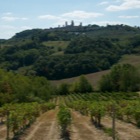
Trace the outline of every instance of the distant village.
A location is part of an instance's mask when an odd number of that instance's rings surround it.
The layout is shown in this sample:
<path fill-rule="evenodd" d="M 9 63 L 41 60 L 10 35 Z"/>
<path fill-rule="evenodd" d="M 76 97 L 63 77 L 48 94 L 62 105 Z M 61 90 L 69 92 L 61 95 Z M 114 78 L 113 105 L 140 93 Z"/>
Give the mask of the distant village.
<path fill-rule="evenodd" d="M 68 24 L 67 20 L 64 25 L 61 27 L 75 27 L 75 24 L 73 20 L 72 20 L 70 24 Z M 80 22 L 79 26 L 82 27 L 82 22 Z M 59 26 L 58 24 L 58 28 L 61 28 L 60 24 Z"/>

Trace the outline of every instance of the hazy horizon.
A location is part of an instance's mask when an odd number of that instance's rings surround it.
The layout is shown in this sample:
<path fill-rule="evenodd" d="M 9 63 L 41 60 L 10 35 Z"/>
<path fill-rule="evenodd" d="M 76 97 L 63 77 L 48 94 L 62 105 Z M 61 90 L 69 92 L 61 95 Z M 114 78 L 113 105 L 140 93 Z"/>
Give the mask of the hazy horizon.
<path fill-rule="evenodd" d="M 70 25 L 71 20 L 74 20 L 75 24 L 79 25 L 81 21 L 84 24 L 82 25 L 95 24 L 102 26 L 104 26 L 108 24 L 112 25 L 119 24 L 124 24 L 132 26 L 139 26 L 140 24 L 140 0 L 132 0 L 134 1 L 126 0 L 112 0 L 114 1 L 109 0 L 103 1 L 105 0 L 76 0 L 78 1 L 70 0 L 72 1 L 59 0 L 59 2 L 55 0 L 42 0 L 38 1 L 34 0 L 27 1 L 27 0 L 22 1 L 14 0 L 6 0 L 0 2 L 0 39 L 7 39 L 12 37 L 15 33 L 28 29 L 41 28 L 41 29 L 53 27 L 56 27 L 64 25 L 66 20 Z"/>

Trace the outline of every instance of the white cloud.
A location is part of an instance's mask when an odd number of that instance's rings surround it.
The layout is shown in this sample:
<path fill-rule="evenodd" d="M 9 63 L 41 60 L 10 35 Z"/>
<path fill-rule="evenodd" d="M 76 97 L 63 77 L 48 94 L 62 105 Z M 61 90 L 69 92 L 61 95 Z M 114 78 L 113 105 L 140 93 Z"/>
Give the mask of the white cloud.
<path fill-rule="evenodd" d="M 3 13 L 3 15 L 9 16 L 13 14 L 10 12 L 6 12 L 8 13 Z"/>
<path fill-rule="evenodd" d="M 37 18 L 42 19 L 54 20 L 59 18 L 59 17 L 52 15 L 42 15 Z"/>
<path fill-rule="evenodd" d="M 2 30 L 9 29 L 15 29 L 15 27 L 10 25 L 0 25 L 0 29 L 4 29 Z"/>
<path fill-rule="evenodd" d="M 123 0 L 115 0 L 115 3 L 118 3 L 122 1 Z"/>
<path fill-rule="evenodd" d="M 122 0 L 122 3 L 119 5 L 111 5 L 106 8 L 107 11 L 119 11 L 131 9 L 140 8 L 140 0 Z"/>
<path fill-rule="evenodd" d="M 14 35 L 15 31 L 16 31 L 16 27 L 9 25 L 0 25 L 0 38 L 8 39 L 9 38 Z"/>
<path fill-rule="evenodd" d="M 5 16 L 1 17 L 1 19 L 8 22 L 12 21 L 21 20 L 28 20 L 28 18 L 22 17 L 18 17 L 12 16 L 12 13 L 5 13 Z"/>
<path fill-rule="evenodd" d="M 75 25 L 79 25 L 81 23 L 79 22 L 84 22 L 86 20 L 90 20 L 94 18 L 97 18 L 104 15 L 102 13 L 88 12 L 84 11 L 80 11 L 76 10 L 78 11 L 67 12 L 69 13 L 64 13 L 60 15 L 57 16 L 53 15 L 48 15 L 50 14 L 46 15 L 41 15 L 37 18 L 42 20 L 46 20 L 45 19 L 52 21 L 50 20 L 55 20 L 55 23 L 52 24 L 52 26 L 59 26 L 57 25 L 63 26 L 67 20 L 68 24 L 70 24 L 72 19 L 73 20 L 74 20 Z"/>
<path fill-rule="evenodd" d="M 66 22 L 66 19 L 71 19 L 76 20 L 80 19 L 83 20 L 81 19 L 95 18 L 102 16 L 104 15 L 101 13 L 88 12 L 82 11 L 72 11 L 74 12 L 65 13 L 57 16 L 51 15 L 42 15 L 37 18 L 41 19 L 56 20 L 62 20 L 60 21 L 65 20 Z"/>
<path fill-rule="evenodd" d="M 139 16 L 119 16 L 119 18 L 123 18 L 130 19 L 135 18 L 139 18 Z"/>
<path fill-rule="evenodd" d="M 32 29 L 32 27 L 28 26 L 21 26 L 20 29 L 23 30 Z"/>
<path fill-rule="evenodd" d="M 5 16 L 1 18 L 2 20 L 7 21 L 13 21 L 17 20 L 17 17 L 7 16 Z"/>
<path fill-rule="evenodd" d="M 101 13 L 88 12 L 82 11 L 74 11 L 72 12 L 66 13 L 60 16 L 63 17 L 74 19 L 72 18 L 76 19 L 74 18 L 78 19 L 76 18 L 83 19 L 92 18 L 96 18 L 104 15 Z"/>
<path fill-rule="evenodd" d="M 28 18 L 24 17 L 20 18 L 17 19 L 21 20 L 28 20 Z"/>
<path fill-rule="evenodd" d="M 23 18 L 25 17 L 21 18 L 12 16 L 3 16 L 1 19 L 5 21 L 9 21 L 22 20 L 28 20 L 28 18 Z"/>
<path fill-rule="evenodd" d="M 20 26 L 16 27 L 18 26 L 4 25 L 0 25 L 0 38 L 3 39 L 1 38 L 7 39 L 11 38 L 15 33 L 28 29 L 32 29 L 32 27 L 26 26 Z"/>
<path fill-rule="evenodd" d="M 108 1 L 104 1 L 98 4 L 101 5 L 105 5 L 110 3 Z"/>

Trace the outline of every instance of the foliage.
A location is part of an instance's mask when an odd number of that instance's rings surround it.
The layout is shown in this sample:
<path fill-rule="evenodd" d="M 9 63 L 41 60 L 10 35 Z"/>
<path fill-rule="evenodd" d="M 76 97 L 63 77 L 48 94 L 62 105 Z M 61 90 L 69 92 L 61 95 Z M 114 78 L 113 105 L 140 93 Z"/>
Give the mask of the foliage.
<path fill-rule="evenodd" d="M 43 77 L 30 77 L 24 76 L 17 74 L 16 74 L 12 72 L 8 72 L 1 70 L 0 71 L 0 106 L 6 103 L 17 102 L 32 102 L 37 101 L 35 102 L 40 102 L 40 103 L 50 99 L 51 97 L 54 93 L 55 92 L 54 89 L 47 79 Z"/>
<path fill-rule="evenodd" d="M 0 57 L 0 68 L 5 69 L 9 71 L 11 70 L 26 75 L 35 75 L 47 77 L 49 79 L 61 79 L 95 72 L 108 69 L 120 59 L 122 55 L 134 53 L 138 55 L 140 51 L 139 38 L 140 29 L 136 27 L 132 27 L 125 25 L 108 25 L 104 27 L 96 25 L 90 25 L 88 26 L 75 26 L 58 28 L 44 29 L 39 29 L 27 30 L 16 34 L 15 36 L 8 40 L 1 40 Z"/>
<path fill-rule="evenodd" d="M 73 92 L 80 93 L 92 92 L 93 90 L 92 86 L 91 85 L 86 78 L 82 75 L 79 77 L 79 80 L 77 82 L 73 83 L 72 87 L 73 86 L 72 88 L 74 88 L 70 90 Z"/>
<path fill-rule="evenodd" d="M 91 103 L 90 109 L 90 113 L 91 119 L 96 125 L 96 126 L 100 127 L 101 125 L 101 119 L 104 115 L 105 117 L 106 109 L 106 104 L 102 102 L 100 103 L 96 103 L 96 102 L 92 104 Z"/>
<path fill-rule="evenodd" d="M 58 119 L 58 122 L 61 128 L 62 137 L 64 137 L 66 135 L 68 130 L 67 130 L 69 125 L 71 124 L 71 114 L 69 109 L 63 106 L 61 106 L 59 111 L 57 115 Z"/>
<path fill-rule="evenodd" d="M 44 112 L 54 108 L 56 106 L 52 103 L 39 104 L 35 102 L 32 103 L 28 103 L 14 104 L 5 104 L 1 109 L 0 107 L 0 112 L 2 117 L 6 117 L 7 118 L 6 122 L 7 128 L 8 126 L 7 131 L 9 131 L 13 132 L 13 134 L 14 138 L 18 137 L 18 135 L 22 133 L 25 129 L 33 123 L 40 114 Z M 8 135 L 7 137 L 9 137 Z"/>
<path fill-rule="evenodd" d="M 103 117 L 107 115 L 115 119 L 119 119 L 123 121 L 135 124 L 138 127 L 140 127 L 140 99 L 138 94 L 136 93 L 124 93 L 119 92 L 115 93 L 100 93 L 94 94 L 96 93 L 90 94 L 70 94 L 68 97 L 67 102 L 66 102 L 69 107 L 75 109 L 75 110 L 80 112 L 82 115 L 86 115 L 91 117 L 92 122 L 98 127 L 102 126 L 105 132 L 106 131 L 101 121 Z"/>
<path fill-rule="evenodd" d="M 102 77 L 102 79 L 101 79 L 99 84 L 101 92 L 102 91 L 138 91 L 140 86 L 140 77 L 138 72 L 135 67 L 129 64 L 124 64 L 122 65 L 118 64 L 111 68 L 111 72 L 108 74 Z"/>
<path fill-rule="evenodd" d="M 67 83 L 63 83 L 59 86 L 58 90 L 58 94 L 61 95 L 66 95 L 70 92 L 69 89 L 69 85 Z"/>

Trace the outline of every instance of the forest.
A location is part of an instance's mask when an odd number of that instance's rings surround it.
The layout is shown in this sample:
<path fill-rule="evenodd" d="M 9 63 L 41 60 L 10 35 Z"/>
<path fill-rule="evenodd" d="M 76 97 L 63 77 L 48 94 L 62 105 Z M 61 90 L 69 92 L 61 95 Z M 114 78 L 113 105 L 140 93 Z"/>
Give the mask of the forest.
<path fill-rule="evenodd" d="M 32 139 L 57 139 L 70 140 L 77 139 L 84 140 L 89 139 L 114 140 L 118 139 L 123 140 L 133 139 L 140 140 L 140 122 L 140 69 L 131 64 L 118 62 L 125 54 L 130 55 L 139 56 L 140 52 L 140 27 L 132 27 L 125 25 L 107 25 L 105 28 L 97 25 L 89 25 L 87 26 L 71 26 L 59 28 L 43 29 L 38 29 L 28 30 L 18 33 L 10 39 L 6 40 L 0 40 L 0 123 L 0 139 L 4 140 L 17 139 L 23 140 Z M 108 70 L 108 73 L 102 76 L 98 83 L 98 87 L 95 89 L 85 76 L 85 74 L 104 71 L 102 70 Z M 52 84 L 50 80 L 53 80 L 74 77 L 75 76 L 79 76 L 77 80 L 70 83 L 62 82 L 59 86 Z"/>
<path fill-rule="evenodd" d="M 10 39 L 6 40 L 0 40 L 1 47 L 0 52 L 0 68 L 4 69 L 8 71 L 12 71 L 28 76 L 30 75 L 43 76 L 50 80 L 62 79 L 80 75 L 85 74 L 96 72 L 108 69 L 114 64 L 118 62 L 121 57 L 126 54 L 140 54 L 140 31 L 139 27 L 133 27 L 125 25 L 108 25 L 104 27 L 96 25 L 89 25 L 87 26 L 77 26 L 56 28 L 46 29 L 40 29 L 26 30 L 22 32 L 18 33 Z"/>

